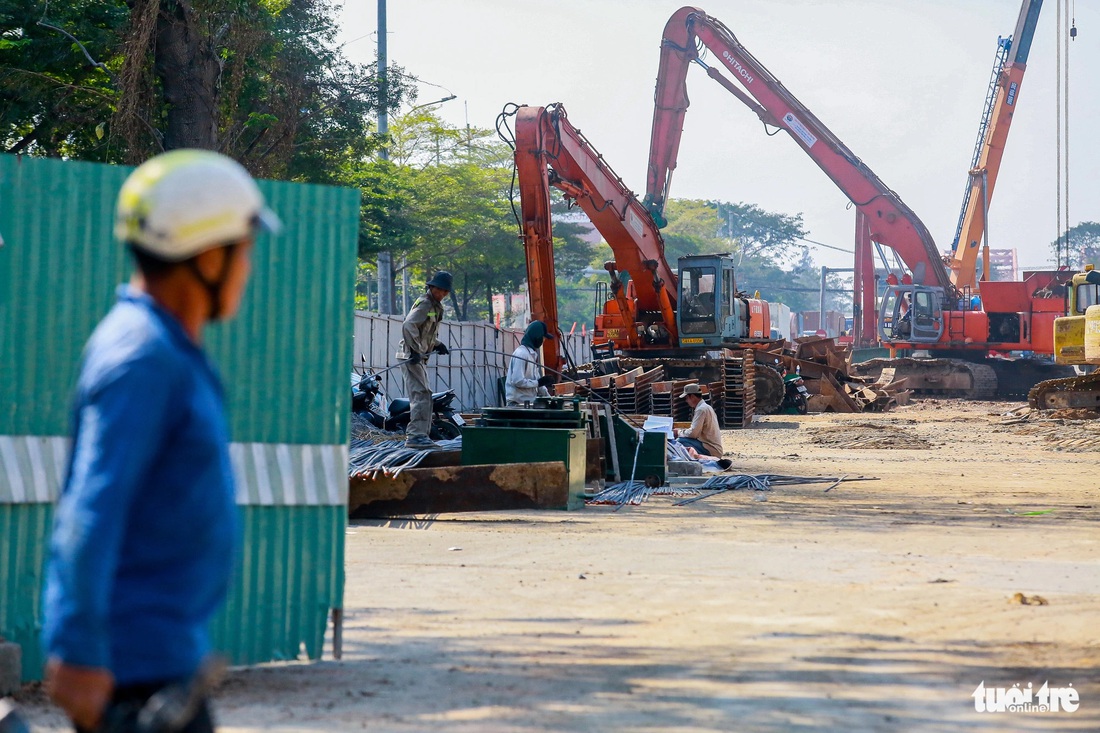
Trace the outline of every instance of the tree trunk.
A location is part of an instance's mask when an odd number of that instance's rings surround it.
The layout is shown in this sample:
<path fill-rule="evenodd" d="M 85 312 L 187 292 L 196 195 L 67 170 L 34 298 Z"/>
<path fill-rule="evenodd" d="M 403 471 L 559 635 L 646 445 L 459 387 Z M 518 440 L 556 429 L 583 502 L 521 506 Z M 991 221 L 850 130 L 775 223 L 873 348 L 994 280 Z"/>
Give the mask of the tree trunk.
<path fill-rule="evenodd" d="M 217 149 L 217 86 L 221 70 L 221 64 L 210 38 L 203 33 L 201 21 L 187 0 L 175 0 L 164 3 L 158 19 L 155 53 L 155 70 L 163 85 L 164 97 L 167 104 L 167 126 L 164 138 L 164 149 L 192 148 Z"/>
<path fill-rule="evenodd" d="M 486 300 L 488 304 L 488 317 L 489 321 L 495 323 L 493 307 L 493 289 L 490 282 L 486 282 Z M 503 322 L 503 315 L 502 320 Z"/>

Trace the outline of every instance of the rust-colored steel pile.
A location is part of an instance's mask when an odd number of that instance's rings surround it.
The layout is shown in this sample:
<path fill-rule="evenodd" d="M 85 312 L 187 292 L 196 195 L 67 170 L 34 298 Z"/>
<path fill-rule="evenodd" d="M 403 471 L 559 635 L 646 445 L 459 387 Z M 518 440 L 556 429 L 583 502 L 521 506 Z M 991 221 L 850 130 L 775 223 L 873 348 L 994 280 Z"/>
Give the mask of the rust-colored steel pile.
<path fill-rule="evenodd" d="M 698 362 L 698 368 L 692 368 L 690 360 L 681 359 L 614 359 L 601 363 L 601 368 L 614 369 L 614 373 L 590 376 L 555 385 L 555 396 L 593 396 L 612 405 L 620 412 L 629 415 L 647 415 L 670 416 L 677 422 L 691 422 L 693 411 L 682 396 L 685 386 L 698 383 L 706 400 L 715 410 L 722 428 L 741 428 L 750 425 L 755 411 L 755 388 L 753 380 L 755 351 L 747 350 L 726 350 L 721 357 Z M 671 370 L 697 372 L 697 378 L 673 378 L 667 373 Z M 584 365 L 581 372 L 593 369 L 595 365 Z"/>
<path fill-rule="evenodd" d="M 777 360 L 790 372 L 800 373 L 810 394 L 809 412 L 835 412 L 850 413 L 888 410 L 895 406 L 907 404 L 911 392 L 905 388 L 905 378 L 895 379 L 893 368 L 885 368 L 875 381 L 850 373 L 850 347 L 838 346 L 833 338 L 808 337 L 796 340 L 794 349 L 778 349 L 758 353 L 757 361 Z"/>

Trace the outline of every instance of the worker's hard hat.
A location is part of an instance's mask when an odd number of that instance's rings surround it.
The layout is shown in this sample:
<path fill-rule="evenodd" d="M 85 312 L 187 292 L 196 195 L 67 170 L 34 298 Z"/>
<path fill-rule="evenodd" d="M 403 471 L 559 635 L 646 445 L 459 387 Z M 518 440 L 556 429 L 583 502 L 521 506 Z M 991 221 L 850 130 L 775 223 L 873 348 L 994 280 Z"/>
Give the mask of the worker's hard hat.
<path fill-rule="evenodd" d="M 435 287 L 441 290 L 452 291 L 453 279 L 451 273 L 444 271 L 439 271 L 434 275 L 432 279 L 427 282 L 427 286 Z"/>
<path fill-rule="evenodd" d="M 117 205 L 115 235 L 120 241 L 129 243 L 160 259 L 171 262 L 183 261 L 202 252 L 249 236 L 260 228 L 277 233 L 281 228 L 281 221 L 265 204 L 264 199 L 252 177 L 240 164 L 225 156 L 210 150 L 174 150 L 152 158 L 133 171 L 121 188 Z"/>

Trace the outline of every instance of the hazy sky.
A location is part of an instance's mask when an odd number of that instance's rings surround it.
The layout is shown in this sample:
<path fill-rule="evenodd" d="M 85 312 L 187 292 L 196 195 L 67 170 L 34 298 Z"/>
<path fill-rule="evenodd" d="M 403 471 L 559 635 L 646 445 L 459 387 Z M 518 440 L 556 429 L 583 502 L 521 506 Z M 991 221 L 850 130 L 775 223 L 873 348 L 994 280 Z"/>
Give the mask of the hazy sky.
<path fill-rule="evenodd" d="M 701 8 L 726 23 L 749 51 L 916 211 L 943 250 L 953 237 L 998 36 L 1013 33 L 1021 1 L 1017 0 L 711 0 Z M 644 191 L 659 44 L 664 24 L 680 4 L 653 0 L 388 0 L 389 57 L 413 74 L 459 96 L 438 108 L 443 119 L 455 123 L 490 127 L 506 101 L 534 105 L 563 102 L 572 120 L 640 196 Z M 689 72 L 689 107 L 671 196 L 750 202 L 779 213 L 802 213 L 810 239 L 851 249 L 855 211 L 846 208 L 847 199 L 787 134 L 767 137 L 756 116 L 696 67 Z M 990 213 L 990 246 L 1018 248 L 1023 267 L 1050 266 L 1050 243 L 1056 237 L 1055 38 L 1057 0 L 1045 0 Z M 1070 47 L 1070 221 L 1100 220 L 1099 148 L 1093 133 L 1100 113 L 1100 6 L 1084 0 L 1074 8 L 1079 35 Z M 374 0 L 348 0 L 341 16 L 347 55 L 362 62 L 374 59 L 377 12 Z M 816 262 L 836 267 L 851 266 L 851 255 L 812 247 Z M 419 103 L 446 96 L 441 88 L 423 84 Z"/>

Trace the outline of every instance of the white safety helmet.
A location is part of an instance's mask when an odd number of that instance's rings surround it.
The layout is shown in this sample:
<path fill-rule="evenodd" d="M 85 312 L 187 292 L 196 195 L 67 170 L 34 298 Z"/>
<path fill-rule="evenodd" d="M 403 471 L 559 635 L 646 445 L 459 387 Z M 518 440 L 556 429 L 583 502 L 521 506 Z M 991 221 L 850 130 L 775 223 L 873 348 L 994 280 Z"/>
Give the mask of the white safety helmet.
<path fill-rule="evenodd" d="M 243 166 L 228 157 L 211 151 L 187 149 L 168 152 L 152 158 L 133 171 L 122 187 L 118 198 L 115 229 L 115 235 L 120 241 L 131 244 L 159 259 L 170 262 L 180 262 L 207 250 L 247 237 L 260 228 L 276 233 L 281 229 L 281 221 L 266 205 L 257 185 Z"/>

